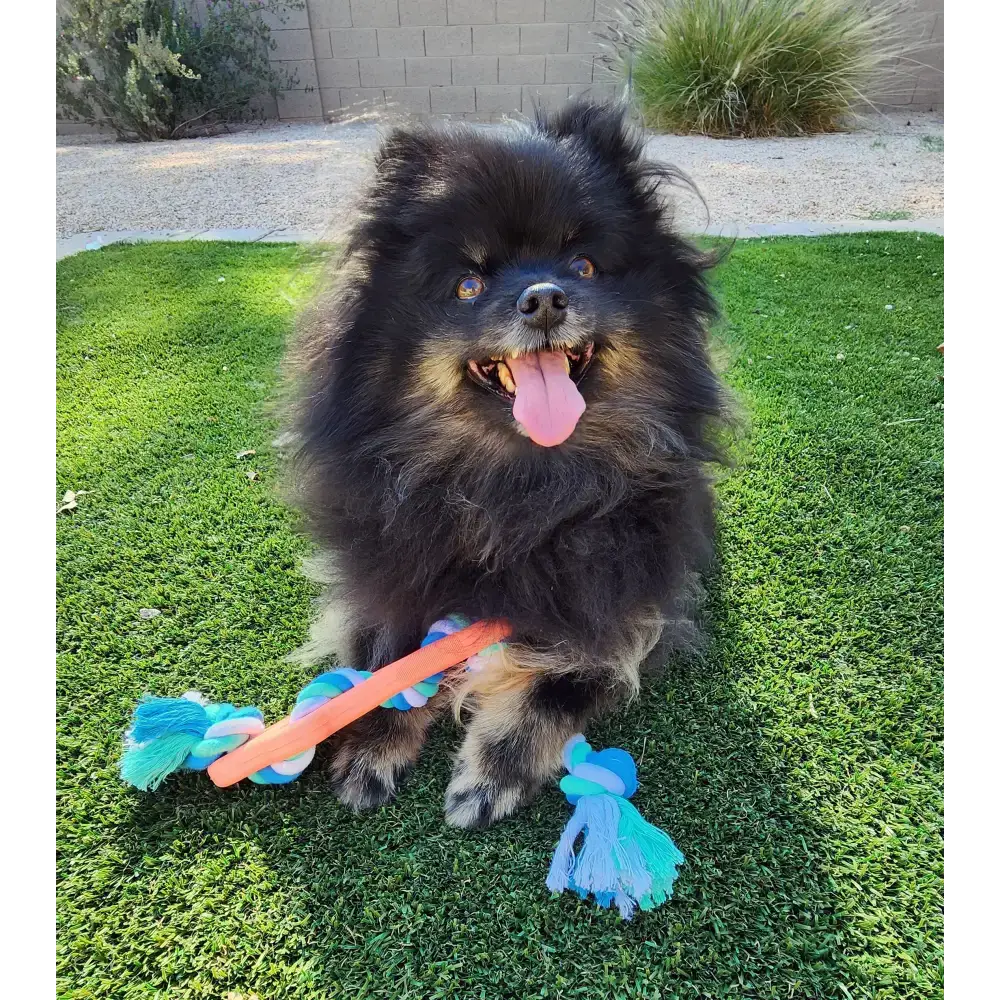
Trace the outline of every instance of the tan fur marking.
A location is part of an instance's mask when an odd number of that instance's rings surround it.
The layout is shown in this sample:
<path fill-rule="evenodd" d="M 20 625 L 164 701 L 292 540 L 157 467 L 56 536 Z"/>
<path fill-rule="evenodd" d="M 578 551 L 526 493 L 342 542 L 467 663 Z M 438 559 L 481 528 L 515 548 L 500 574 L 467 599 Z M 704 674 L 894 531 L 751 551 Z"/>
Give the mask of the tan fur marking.
<path fill-rule="evenodd" d="M 597 663 L 588 663 L 569 646 L 540 649 L 522 644 L 505 643 L 502 648 L 502 655 L 494 658 L 484 671 L 463 675 L 456 690 L 453 708 L 456 719 L 460 719 L 464 703 L 470 697 L 480 704 L 487 703 L 495 697 L 527 690 L 536 676 L 554 676 L 571 673 L 595 673 L 615 680 L 634 695 L 639 691 L 639 669 L 643 661 L 656 645 L 664 627 L 662 616 L 652 608 L 638 613 L 630 624 L 629 643 L 611 658 Z"/>
<path fill-rule="evenodd" d="M 448 402 L 452 400 L 460 387 L 464 376 L 462 368 L 456 363 L 453 355 L 444 352 L 424 349 L 416 360 L 413 387 L 419 391 L 420 395 L 441 401 Z"/>
<path fill-rule="evenodd" d="M 630 382 L 645 376 L 646 369 L 641 351 L 621 335 L 614 335 L 611 342 L 602 346 L 597 360 L 610 380 L 621 382 Z"/>

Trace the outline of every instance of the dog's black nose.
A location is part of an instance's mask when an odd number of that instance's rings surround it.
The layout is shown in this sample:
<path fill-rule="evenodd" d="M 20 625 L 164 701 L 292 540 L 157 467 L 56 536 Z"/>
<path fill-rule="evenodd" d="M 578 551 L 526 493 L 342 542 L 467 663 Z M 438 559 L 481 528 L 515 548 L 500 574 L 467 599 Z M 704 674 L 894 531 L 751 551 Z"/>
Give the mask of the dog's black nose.
<path fill-rule="evenodd" d="M 527 323 L 534 326 L 550 328 L 563 319 L 568 305 L 568 297 L 562 288 L 552 282 L 542 282 L 527 286 L 517 299 L 517 308 Z"/>

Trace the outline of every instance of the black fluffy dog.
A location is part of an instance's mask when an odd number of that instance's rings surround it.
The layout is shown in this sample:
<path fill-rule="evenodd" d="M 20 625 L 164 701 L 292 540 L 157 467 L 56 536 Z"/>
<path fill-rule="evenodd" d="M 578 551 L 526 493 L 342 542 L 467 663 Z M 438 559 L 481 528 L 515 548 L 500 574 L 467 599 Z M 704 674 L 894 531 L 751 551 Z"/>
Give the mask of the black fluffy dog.
<path fill-rule="evenodd" d="M 640 666 L 661 639 L 675 640 L 690 628 L 688 607 L 693 581 L 712 549 L 712 498 L 703 464 L 714 457 L 708 430 L 721 409 L 721 389 L 707 357 L 706 323 L 714 309 L 703 275 L 711 262 L 673 233 L 657 188 L 672 172 L 645 162 L 620 109 L 579 104 L 511 133 L 416 128 L 392 132 L 378 153 L 376 178 L 333 282 L 307 324 L 307 379 L 301 418 L 304 504 L 331 565 L 329 599 L 305 654 L 314 660 L 335 652 L 342 662 L 373 669 L 415 648 L 433 620 L 447 613 L 508 619 L 514 630 L 502 662 L 465 682 L 458 695 L 472 714 L 444 804 L 450 824 L 481 827 L 510 814 L 557 771 L 562 743 L 594 714 L 638 689 Z M 340 735 L 334 754 L 332 778 L 342 801 L 358 809 L 385 803 L 418 753 L 436 707 L 371 713 Z"/>

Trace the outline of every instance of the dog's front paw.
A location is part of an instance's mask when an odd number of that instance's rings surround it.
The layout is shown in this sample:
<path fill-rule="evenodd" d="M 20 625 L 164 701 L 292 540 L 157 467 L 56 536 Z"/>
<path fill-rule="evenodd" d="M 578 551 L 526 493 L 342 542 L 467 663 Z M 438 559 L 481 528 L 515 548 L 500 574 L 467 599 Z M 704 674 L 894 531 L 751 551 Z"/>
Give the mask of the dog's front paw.
<path fill-rule="evenodd" d="M 445 805 L 445 819 L 449 825 L 466 829 L 483 829 L 511 815 L 537 791 L 537 786 L 532 787 L 522 782 L 504 782 L 489 778 L 460 760 L 446 792 Z"/>
<path fill-rule="evenodd" d="M 329 768 L 333 789 L 342 803 L 357 812 L 382 806 L 394 798 L 399 786 L 416 761 L 425 728 L 417 719 L 398 718 L 402 713 L 368 716 L 342 732 L 336 743 Z"/>
<path fill-rule="evenodd" d="M 352 758 L 351 751 L 345 751 L 343 757 L 338 749 L 329 771 L 334 791 L 341 802 L 356 812 L 377 808 L 389 802 L 395 797 L 398 786 L 412 765 L 408 764 L 397 765 L 365 755 Z"/>

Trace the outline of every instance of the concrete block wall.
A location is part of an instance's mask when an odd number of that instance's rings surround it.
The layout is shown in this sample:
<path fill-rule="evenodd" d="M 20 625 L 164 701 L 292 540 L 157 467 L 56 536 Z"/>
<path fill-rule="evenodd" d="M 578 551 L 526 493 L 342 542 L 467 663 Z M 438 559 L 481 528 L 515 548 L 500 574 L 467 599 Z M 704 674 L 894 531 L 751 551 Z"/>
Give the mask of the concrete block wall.
<path fill-rule="evenodd" d="M 944 110 L 944 23 L 943 0 L 909 0 L 908 8 L 897 15 L 896 23 L 900 31 L 903 53 L 893 64 L 881 85 L 872 95 L 873 103 L 890 107 L 911 107 L 916 110 Z"/>
<path fill-rule="evenodd" d="M 296 88 L 280 93 L 275 112 L 284 120 L 350 117 L 373 110 L 406 115 L 454 117 L 488 121 L 522 111 L 530 114 L 536 105 L 556 105 L 579 93 L 606 100 L 615 94 L 615 81 L 597 56 L 602 52 L 597 35 L 610 16 L 604 0 L 309 0 L 304 10 L 287 12 L 285 22 L 271 21 L 277 47 L 271 58 L 297 75 Z"/>
<path fill-rule="evenodd" d="M 492 121 L 519 111 L 529 116 L 536 105 L 553 106 L 582 92 L 601 100 L 615 95 L 617 85 L 603 60 L 599 34 L 615 18 L 616 0 L 308 0 L 303 8 L 268 17 L 276 45 L 271 58 L 294 75 L 294 85 L 274 99 L 262 98 L 264 114 L 286 120 L 342 119 L 369 112 Z M 897 61 L 872 100 L 880 106 L 943 110 L 943 0 L 908 0 L 908 7 L 897 16 L 908 51 Z M 74 131 L 88 128 L 62 123 L 58 131 Z M 202 13 L 205 0 L 186 0 Z"/>
<path fill-rule="evenodd" d="M 553 105 L 581 92 L 608 99 L 617 87 L 602 59 L 598 33 L 615 18 L 615 0 L 309 0 L 305 9 L 291 13 L 285 24 L 273 23 L 278 47 L 273 57 L 298 73 L 296 89 L 281 94 L 276 110 L 282 119 L 341 118 L 375 109 L 387 112 L 493 120 L 514 112 L 530 114 L 536 104 Z M 879 106 L 943 109 L 943 0 L 911 0 L 896 18 L 908 51 L 893 66 L 871 99 Z"/>

